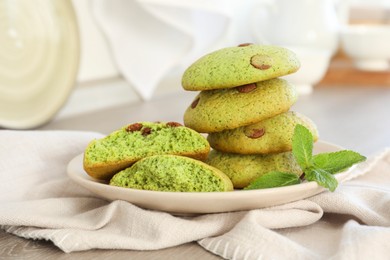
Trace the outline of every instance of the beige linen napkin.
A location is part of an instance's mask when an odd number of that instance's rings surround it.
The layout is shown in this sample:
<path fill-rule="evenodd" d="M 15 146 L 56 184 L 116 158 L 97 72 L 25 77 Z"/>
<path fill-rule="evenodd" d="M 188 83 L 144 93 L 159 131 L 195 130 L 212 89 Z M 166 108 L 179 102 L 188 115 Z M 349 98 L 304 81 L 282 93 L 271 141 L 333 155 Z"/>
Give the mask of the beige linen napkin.
<path fill-rule="evenodd" d="M 116 201 L 110 202 L 99 198 L 73 182 L 66 176 L 66 165 L 75 156 L 81 153 L 91 139 L 102 137 L 96 133 L 55 131 L 0 131 L 0 171 L 2 182 L 0 182 L 0 226 L 6 231 L 25 238 L 50 240 L 65 252 L 85 250 L 96 248 L 148 250 L 159 249 L 196 241 L 207 250 L 228 259 L 286 258 L 293 259 L 332 258 L 336 259 L 349 258 L 361 259 L 373 256 L 381 258 L 387 257 L 390 234 L 390 171 L 390 154 L 387 150 L 355 170 L 362 176 L 339 187 L 335 193 L 326 192 L 308 199 L 270 208 L 248 211 L 214 214 L 207 214 L 194 217 L 178 217 L 162 212 L 145 210 L 124 201 Z"/>
<path fill-rule="evenodd" d="M 227 259 L 260 259 L 264 258 L 283 259 L 339 259 L 388 259 L 390 254 L 390 148 L 358 166 L 351 174 L 361 176 L 340 185 L 335 192 L 325 192 L 302 201 L 302 203 L 313 202 L 323 210 L 324 216 L 317 222 L 309 226 L 297 226 L 293 228 L 276 228 L 272 230 L 266 229 L 264 224 L 254 217 L 241 220 L 232 230 L 220 236 L 201 240 L 198 243 L 208 250 Z"/>

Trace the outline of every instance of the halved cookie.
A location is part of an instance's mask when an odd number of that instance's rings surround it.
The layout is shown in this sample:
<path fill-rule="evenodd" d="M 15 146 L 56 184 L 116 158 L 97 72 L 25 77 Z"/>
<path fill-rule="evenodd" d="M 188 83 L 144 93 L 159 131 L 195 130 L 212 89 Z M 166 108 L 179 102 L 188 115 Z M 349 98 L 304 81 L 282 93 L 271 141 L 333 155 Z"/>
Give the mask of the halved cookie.
<path fill-rule="evenodd" d="M 110 185 L 128 188 L 148 190 L 159 191 L 182 192 L 205 192 L 228 191 L 233 190 L 233 186 L 229 178 L 221 171 L 205 163 L 191 158 L 172 155 L 157 155 L 144 158 L 128 168 L 114 175 L 110 182 Z"/>
<path fill-rule="evenodd" d="M 148 156 L 160 154 L 171 154 L 187 156 L 201 160 L 206 159 L 210 149 L 210 147 L 205 137 L 193 130 L 175 122 L 162 123 L 142 122 L 128 125 L 120 129 L 101 139 L 95 140 L 90 143 L 86 149 L 84 155 L 84 170 L 91 176 L 95 178 L 108 180 L 117 172 L 128 167 L 137 161 Z"/>

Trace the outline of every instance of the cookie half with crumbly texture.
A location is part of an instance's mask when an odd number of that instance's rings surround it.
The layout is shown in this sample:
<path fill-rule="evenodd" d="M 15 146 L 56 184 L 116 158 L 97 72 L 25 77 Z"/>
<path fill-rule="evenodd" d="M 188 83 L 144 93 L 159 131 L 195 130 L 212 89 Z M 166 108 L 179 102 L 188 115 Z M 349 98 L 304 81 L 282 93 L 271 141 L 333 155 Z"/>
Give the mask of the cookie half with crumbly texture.
<path fill-rule="evenodd" d="M 243 126 L 256 123 L 284 112 L 288 111 L 297 99 L 297 92 L 294 86 L 284 79 L 277 78 L 269 80 L 227 89 L 204 91 L 200 92 L 185 112 L 184 117 L 184 124 L 189 127 L 199 132 L 206 133 L 220 132 L 224 130 L 237 128 Z"/>
<path fill-rule="evenodd" d="M 277 46 L 265 45 L 244 44 L 237 47 L 230 47 L 221 49 L 208 54 L 202 57 L 187 68 L 182 77 L 182 85 L 185 90 L 196 91 L 230 88 L 283 76 L 297 71 L 300 67 L 300 63 L 295 53 L 285 48 Z"/>
<path fill-rule="evenodd" d="M 110 185 L 128 188 L 157 191 L 182 192 L 215 192 L 230 191 L 234 189 L 231 181 L 224 173 L 217 169 L 200 161 L 187 157 L 171 155 L 155 155 L 143 159 L 137 162 L 130 167 L 114 175 L 110 181 Z"/>
<path fill-rule="evenodd" d="M 291 152 L 261 155 L 246 155 L 230 153 L 224 153 L 213 149 L 210 153 L 206 163 L 224 172 L 232 181 L 234 188 L 238 189 L 246 187 L 254 180 L 268 172 L 277 171 L 293 173 L 299 176 L 303 173 Z"/>
<path fill-rule="evenodd" d="M 195 131 L 176 122 L 161 122 L 157 123 L 149 122 L 141 122 L 125 126 L 120 129 L 101 139 L 94 140 L 89 144 L 84 153 L 84 159 L 83 163 L 85 171 L 92 177 L 97 179 L 108 180 L 117 172 L 130 166 L 137 161 L 145 157 L 160 154 L 170 154 L 186 156 L 201 160 L 205 160 L 210 150 L 210 147 L 205 137 Z"/>
<path fill-rule="evenodd" d="M 292 111 L 286 112 L 251 125 L 241 127 L 231 130 L 227 130 L 220 132 L 208 134 L 208 140 L 212 148 L 220 151 L 241 154 L 259 154 L 278 153 L 292 150 L 292 139 L 296 125 L 300 124 L 308 128 L 313 136 L 314 141 L 318 140 L 318 132 L 315 124 L 310 119 L 303 115 Z"/>

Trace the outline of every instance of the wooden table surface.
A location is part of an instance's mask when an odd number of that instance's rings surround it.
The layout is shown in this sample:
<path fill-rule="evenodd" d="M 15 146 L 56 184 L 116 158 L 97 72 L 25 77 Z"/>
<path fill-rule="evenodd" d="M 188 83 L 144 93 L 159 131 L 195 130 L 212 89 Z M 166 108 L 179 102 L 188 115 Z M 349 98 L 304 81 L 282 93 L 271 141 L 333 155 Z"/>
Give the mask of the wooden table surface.
<path fill-rule="evenodd" d="M 366 71 L 358 70 L 354 67 L 353 60 L 351 59 L 340 49 L 332 59 L 329 67 L 327 72 L 325 76 L 319 84 L 320 85 L 326 85 L 327 87 L 338 86 L 350 87 L 354 88 L 358 86 L 368 87 L 373 86 L 379 86 L 390 87 L 390 71 Z"/>
<path fill-rule="evenodd" d="M 328 141 L 359 152 L 368 156 L 390 146 L 390 87 L 385 84 L 380 85 L 358 86 L 343 86 L 332 84 L 332 86 L 317 86 L 312 94 L 300 97 L 292 109 L 308 116 L 317 124 L 321 139 Z M 46 125 L 39 128 L 39 130 L 66 129 L 72 130 L 95 131 L 107 133 L 128 123 L 142 120 L 181 121 L 184 111 L 193 99 L 195 93 L 184 92 L 177 95 L 173 95 L 148 102 L 124 105 L 71 118 L 53 121 Z M 54 246 L 51 242 L 27 240 L 0 231 L 0 259 L 72 259 L 76 258 L 89 259 L 105 259 L 109 257 L 113 259 L 217 259 L 220 258 L 199 247 L 195 242 L 167 249 L 154 251 L 110 250 L 92 250 L 84 252 L 64 253 Z"/>

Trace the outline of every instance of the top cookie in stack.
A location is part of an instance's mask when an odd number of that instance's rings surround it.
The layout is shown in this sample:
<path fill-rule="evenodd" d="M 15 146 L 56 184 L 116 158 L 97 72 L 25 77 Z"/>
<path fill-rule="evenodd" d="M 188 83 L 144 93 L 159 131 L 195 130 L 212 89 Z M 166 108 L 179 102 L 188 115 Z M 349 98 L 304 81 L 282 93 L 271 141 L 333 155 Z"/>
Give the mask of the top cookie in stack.
<path fill-rule="evenodd" d="M 295 54 L 287 49 L 276 46 L 259 45 L 249 44 L 242 44 L 237 47 L 230 47 L 218 50 L 203 57 L 198 60 L 193 64 L 184 72 L 182 80 L 182 85 L 185 90 L 198 91 L 228 88 L 232 88 L 243 85 L 271 79 L 289 74 L 297 71 L 300 67 L 300 63 Z"/>
<path fill-rule="evenodd" d="M 257 176 L 265 173 L 258 170 L 257 174 L 247 174 L 248 178 L 243 181 L 241 175 L 239 183 L 234 181 L 234 175 L 228 167 L 230 159 L 238 156 L 240 160 L 246 160 L 245 155 L 251 156 L 250 160 L 279 162 L 270 168 L 278 171 L 282 165 L 290 165 L 298 175 L 297 166 L 293 161 L 293 156 L 285 155 L 281 156 L 281 153 L 291 153 L 293 130 L 297 124 L 302 124 L 312 132 L 315 141 L 319 137 L 314 123 L 306 117 L 295 112 L 289 111 L 291 107 L 297 100 L 297 92 L 294 86 L 287 81 L 278 77 L 296 72 L 300 68 L 300 63 L 296 55 L 290 50 L 277 46 L 243 44 L 236 47 L 231 47 L 218 50 L 202 57 L 191 65 L 183 74 L 182 83 L 184 90 L 201 91 L 184 113 L 184 125 L 202 133 L 208 133 L 208 140 L 212 148 L 216 151 L 210 155 L 209 163 L 219 168 L 231 178 L 236 189 L 246 185 Z M 285 161 L 270 159 L 270 156 L 277 156 Z M 239 175 L 246 170 L 241 169 Z"/>

